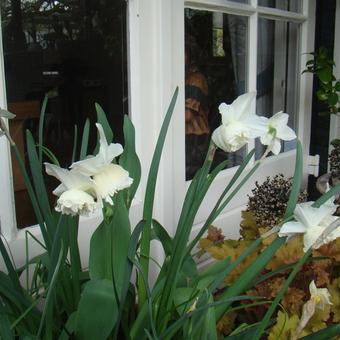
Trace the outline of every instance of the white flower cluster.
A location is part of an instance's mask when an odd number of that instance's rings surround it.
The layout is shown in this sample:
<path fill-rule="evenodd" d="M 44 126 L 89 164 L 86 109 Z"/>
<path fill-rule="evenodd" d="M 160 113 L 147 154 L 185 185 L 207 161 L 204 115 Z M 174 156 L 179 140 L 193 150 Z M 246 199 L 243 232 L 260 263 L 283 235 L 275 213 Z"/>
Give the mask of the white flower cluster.
<path fill-rule="evenodd" d="M 45 163 L 47 173 L 52 176 L 56 177 L 61 183 L 52 193 L 59 197 L 57 201 L 56 210 L 68 215 L 87 215 L 93 212 L 99 204 L 101 207 L 103 200 L 112 205 L 112 196 L 119 191 L 129 187 L 133 181 L 128 172 L 120 166 L 112 163 L 114 159 L 122 153 L 123 149 L 121 145 L 107 142 L 103 128 L 100 124 L 96 124 L 98 130 L 100 146 L 98 154 L 87 158 L 87 159 L 73 163 L 68 170 L 49 163 Z"/>
<path fill-rule="evenodd" d="M 268 145 L 270 149 L 275 155 L 279 154 L 281 148 L 281 144 L 280 140 L 290 141 L 296 138 L 295 132 L 287 126 L 288 120 L 288 114 L 281 112 L 277 113 L 269 119 L 265 117 L 256 115 L 252 110 L 252 103 L 256 97 L 256 92 L 250 92 L 240 96 L 230 105 L 223 103 L 219 106 L 219 110 L 222 117 L 222 124 L 212 133 L 212 139 L 216 146 L 227 152 L 235 152 L 248 143 L 252 139 L 259 137 L 262 145 Z"/>

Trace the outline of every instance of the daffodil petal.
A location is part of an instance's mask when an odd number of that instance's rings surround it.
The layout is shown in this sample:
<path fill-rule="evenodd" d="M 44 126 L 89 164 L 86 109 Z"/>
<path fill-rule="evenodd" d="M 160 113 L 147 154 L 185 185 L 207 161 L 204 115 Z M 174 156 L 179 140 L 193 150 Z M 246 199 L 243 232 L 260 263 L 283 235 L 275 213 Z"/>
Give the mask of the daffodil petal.
<path fill-rule="evenodd" d="M 108 145 L 104 131 L 104 130 L 101 124 L 97 123 L 96 122 L 96 126 L 98 130 L 100 147 L 98 155 L 100 155 L 101 160 L 102 159 L 103 163 L 107 164 L 111 163 L 113 159 L 117 157 L 123 152 L 123 148 L 121 144 L 117 143 L 112 143 Z"/>
<path fill-rule="evenodd" d="M 46 173 L 52 176 L 57 178 L 64 186 L 67 190 L 70 189 L 76 189 L 87 190 L 92 187 L 92 182 L 90 178 L 76 171 L 70 171 L 53 164 L 45 163 Z M 61 191 L 59 187 L 56 190 L 60 195 Z"/>
<path fill-rule="evenodd" d="M 305 232 L 303 241 L 304 243 L 304 252 L 307 252 L 308 250 L 308 249 L 312 248 L 315 243 L 319 237 L 320 237 L 324 230 L 324 228 L 319 226 L 314 226 L 307 228 L 307 231 Z"/>
<path fill-rule="evenodd" d="M 281 129 L 278 129 L 277 132 L 276 137 L 282 140 L 289 141 L 293 140 L 296 138 L 296 134 L 295 134 L 294 130 L 287 126 L 285 126 Z"/>
<path fill-rule="evenodd" d="M 267 128 L 266 127 L 268 119 L 265 117 L 258 116 L 254 114 L 254 115 L 249 116 L 245 119 L 240 122 L 249 128 L 249 137 L 252 138 L 256 138 L 261 136 L 265 134 Z"/>
<path fill-rule="evenodd" d="M 98 196 L 110 203 L 112 203 L 111 196 L 112 196 L 119 191 L 129 187 L 132 183 L 133 179 L 129 177 L 129 173 L 120 166 L 115 164 L 110 164 L 98 174 L 94 175 L 93 179 L 95 186 L 95 190 Z"/>
<path fill-rule="evenodd" d="M 289 236 L 290 236 L 297 233 L 305 233 L 306 231 L 306 227 L 302 223 L 295 221 L 290 221 L 283 224 L 278 234 L 280 237 Z"/>
<path fill-rule="evenodd" d="M 237 120 L 237 116 L 236 113 L 233 108 L 232 105 L 229 105 L 225 103 L 221 103 L 219 106 L 219 111 L 221 115 L 222 124 L 224 125 L 228 124 L 234 120 Z"/>
<path fill-rule="evenodd" d="M 287 125 L 289 117 L 290 116 L 286 113 L 283 113 L 283 111 L 281 111 L 271 116 L 273 117 L 269 118 L 269 124 L 278 130 L 283 128 Z"/>
<path fill-rule="evenodd" d="M 234 100 L 232 104 L 231 104 L 238 118 L 242 119 L 251 114 L 252 114 L 252 108 L 251 106 L 256 97 L 256 92 L 249 92 L 242 95 L 241 95 Z"/>
<path fill-rule="evenodd" d="M 280 139 L 276 138 L 275 137 L 272 141 L 272 143 L 271 150 L 273 154 L 278 155 L 280 153 L 281 149 L 281 143 Z"/>
<path fill-rule="evenodd" d="M 102 168 L 104 168 L 113 161 L 114 158 L 120 155 L 123 151 L 123 147 L 118 143 L 112 143 L 108 145 L 105 135 L 104 131 L 101 125 L 97 123 L 96 125 L 98 130 L 100 147 L 97 155 L 93 156 L 81 161 L 76 162 L 71 165 L 71 169 L 77 170 L 79 172 L 87 176 L 91 176 L 101 172 Z"/>
<path fill-rule="evenodd" d="M 322 205 L 322 206 L 318 208 L 312 207 L 313 202 L 303 202 L 305 203 L 298 204 L 294 212 L 295 217 L 302 223 L 306 225 L 307 226 L 312 226 L 319 225 L 322 220 L 328 216 L 332 215 L 336 210 L 336 206 L 332 203 L 326 203 Z"/>

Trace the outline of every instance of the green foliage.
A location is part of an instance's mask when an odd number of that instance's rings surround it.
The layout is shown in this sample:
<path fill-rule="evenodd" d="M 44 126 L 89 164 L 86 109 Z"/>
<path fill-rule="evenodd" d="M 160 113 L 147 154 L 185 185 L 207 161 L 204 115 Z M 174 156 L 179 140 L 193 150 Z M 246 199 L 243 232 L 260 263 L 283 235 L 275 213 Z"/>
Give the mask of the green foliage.
<path fill-rule="evenodd" d="M 334 74 L 333 69 L 335 65 L 334 61 L 328 57 L 328 52 L 325 47 L 321 47 L 317 52 L 310 53 L 314 58 L 306 62 L 306 69 L 302 72 L 309 72 L 315 74 L 319 80 L 320 88 L 317 92 L 317 96 L 319 100 L 327 105 L 329 112 L 335 114 L 340 112 L 340 80 L 336 80 Z"/>
<path fill-rule="evenodd" d="M 54 155 L 45 151 L 42 138 L 43 124 L 42 118 L 37 147 L 30 132 L 27 132 L 29 171 L 25 167 L 15 146 L 14 151 L 22 170 L 43 237 L 43 241 L 37 240 L 43 247 L 43 253 L 33 258 L 27 258 L 26 265 L 17 269 L 4 242 L 0 238 L 0 253 L 6 267 L 7 273 L 0 272 L 0 336 L 5 339 L 22 338 L 57 339 L 65 340 L 74 338 L 81 339 L 218 339 L 216 325 L 225 314 L 239 309 L 269 303 L 253 296 L 249 305 L 249 296 L 245 294 L 259 279 L 266 265 L 285 242 L 285 238 L 277 238 L 249 263 L 249 267 L 232 283 L 224 288 L 224 279 L 246 259 L 252 259 L 262 242 L 261 237 L 254 241 L 233 261 L 228 257 L 200 271 L 192 252 L 203 234 L 260 166 L 260 161 L 250 166 L 254 150 L 247 155 L 230 182 L 226 184 L 218 200 L 214 203 L 205 223 L 194 240 L 190 240 L 193 225 L 198 211 L 210 187 L 226 162 L 211 170 L 215 147 L 211 144 L 205 161 L 188 188 L 174 236 L 170 236 L 162 225 L 153 218 L 156 182 L 162 152 L 178 92 L 176 89 L 163 123 L 150 168 L 144 202 L 143 218 L 134 228 L 130 225 L 129 211 L 140 181 L 141 169 L 135 146 L 135 130 L 127 115 L 124 120 L 125 148 L 118 161 L 134 180 L 132 186 L 115 194 L 112 205 L 105 202 L 102 208 L 103 220 L 93 233 L 90 245 L 89 269 L 85 271 L 81 265 L 78 242 L 79 217 L 62 215 L 50 206 L 42 172 L 43 154 Z M 302 173 L 302 158 L 301 147 L 298 142 L 295 177 L 285 217 L 290 219 L 296 205 Z M 267 313 L 262 322 L 240 328 L 230 338 L 261 337 L 272 324 L 271 313 Z M 151 242 L 159 242 L 163 248 L 165 257 L 158 274 L 154 274 L 154 285 L 149 285 L 149 265 L 154 261 L 150 256 Z M 88 152 L 89 124 L 88 119 L 80 133 L 82 145 L 75 145 L 73 155 L 80 160 L 85 159 Z M 108 142 L 113 141 L 113 134 L 104 112 L 100 106 L 96 104 L 98 122 L 102 124 Z M 275 309 L 294 276 L 292 273 L 272 305 L 271 312 Z M 320 204 L 340 190 L 337 186 L 315 204 Z M 304 263 L 300 261 L 291 267 L 293 273 Z M 20 283 L 20 279 L 27 280 L 25 289 Z M 321 73 L 324 80 L 329 79 L 329 75 Z M 26 270 L 31 267 L 30 278 Z"/>

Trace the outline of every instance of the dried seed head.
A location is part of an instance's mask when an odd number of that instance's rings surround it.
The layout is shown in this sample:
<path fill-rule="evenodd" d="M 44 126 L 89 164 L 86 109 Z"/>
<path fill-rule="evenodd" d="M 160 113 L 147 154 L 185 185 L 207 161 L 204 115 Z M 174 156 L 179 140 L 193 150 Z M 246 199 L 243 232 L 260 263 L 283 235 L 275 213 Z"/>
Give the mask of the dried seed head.
<path fill-rule="evenodd" d="M 253 196 L 249 196 L 249 201 L 247 206 L 248 210 L 252 212 L 258 226 L 267 227 L 272 227 L 278 224 L 282 220 L 287 206 L 292 184 L 292 178 L 286 179 L 282 173 L 272 178 L 268 177 L 266 179 L 262 184 L 255 183 L 256 187 L 252 191 Z M 307 194 L 305 191 L 300 193 L 299 202 L 304 202 L 307 198 Z"/>

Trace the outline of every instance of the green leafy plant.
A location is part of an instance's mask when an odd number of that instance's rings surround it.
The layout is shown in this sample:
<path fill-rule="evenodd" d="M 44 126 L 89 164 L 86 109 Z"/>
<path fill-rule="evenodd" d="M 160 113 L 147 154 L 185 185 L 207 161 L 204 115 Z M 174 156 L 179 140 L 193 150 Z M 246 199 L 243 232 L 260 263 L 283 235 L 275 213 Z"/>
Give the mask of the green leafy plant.
<path fill-rule="evenodd" d="M 149 172 L 144 201 L 143 219 L 134 227 L 129 221 L 129 210 L 141 177 L 140 163 L 135 150 L 135 130 L 128 116 L 124 120 L 125 148 L 113 143 L 113 134 L 102 109 L 97 105 L 99 143 L 92 155 L 88 156 L 89 122 L 85 123 L 80 146 L 76 145 L 70 169 L 61 169 L 52 153 L 43 147 L 43 129 L 44 111 L 40 116 L 39 140 L 35 141 L 28 130 L 26 139 L 28 151 L 29 169 L 26 169 L 15 144 L 10 136 L 3 119 L 12 117 L 5 111 L 0 112 L 0 130 L 8 139 L 23 174 L 43 238 L 42 242 L 35 239 L 45 250 L 38 256 L 28 259 L 23 267 L 17 269 L 4 239 L 0 237 L 0 251 L 6 270 L 0 272 L 0 334 L 3 339 L 136 339 L 218 339 L 216 323 L 236 308 L 246 308 L 250 296 L 244 294 L 261 278 L 263 269 L 286 241 L 286 237 L 278 237 L 264 248 L 235 281 L 220 291 L 224 280 L 242 261 L 252 255 L 270 234 L 263 235 L 254 241 L 234 260 L 226 258 L 199 272 L 193 254 L 193 249 L 210 225 L 260 166 L 262 159 L 249 166 L 255 151 L 250 151 L 212 208 L 197 236 L 191 242 L 190 237 L 195 217 L 209 188 L 218 174 L 225 166 L 226 162 L 211 168 L 217 146 L 227 149 L 241 147 L 249 141 L 252 124 L 257 118 L 264 130 L 259 135 L 268 147 L 264 157 L 275 144 L 274 153 L 279 152 L 279 138 L 294 138 L 295 134 L 286 126 L 288 118 L 282 113 L 267 121 L 248 112 L 255 97 L 254 93 L 246 94 L 235 100 L 233 104 L 221 108 L 222 124 L 218 132 L 213 134 L 209 150 L 204 163 L 191 182 L 184 201 L 174 237 L 170 237 L 165 228 L 153 218 L 156 181 L 163 147 L 178 93 L 176 89 L 163 122 Z M 310 255 L 310 250 L 296 264 L 261 322 L 240 327 L 229 339 L 249 338 L 260 339 L 272 324 L 272 317 L 282 297 L 302 265 L 307 261 Z M 94 211 L 96 206 L 104 218 L 92 235 L 88 270 L 81 267 L 78 239 L 79 215 Z M 294 177 L 284 216 L 284 222 L 291 221 L 299 195 L 302 176 L 302 148 L 298 141 Z M 165 258 L 152 286 L 149 285 L 151 256 L 150 245 L 153 240 L 160 242 L 164 250 Z M 55 208 L 50 206 L 43 175 L 45 154 L 52 160 L 52 164 L 45 164 L 48 173 L 58 178 L 61 183 L 53 192 L 58 198 Z M 320 206 L 339 191 L 340 187 L 335 187 L 316 202 L 314 206 Z M 267 303 L 262 297 L 254 296 L 251 306 Z M 328 333 L 333 335 L 339 329 L 332 327 Z M 227 116 L 234 113 L 232 122 Z M 225 128 L 229 134 L 222 134 Z"/>
<path fill-rule="evenodd" d="M 333 59 L 329 58 L 327 49 L 325 47 L 321 47 L 318 51 L 310 53 L 314 58 L 306 62 L 306 68 L 303 72 L 309 72 L 315 74 L 319 80 L 320 88 L 317 92 L 317 96 L 319 100 L 327 105 L 329 112 L 335 114 L 340 112 L 339 94 L 340 92 L 340 80 L 337 80 L 334 75 L 334 69 L 335 63 Z"/>

